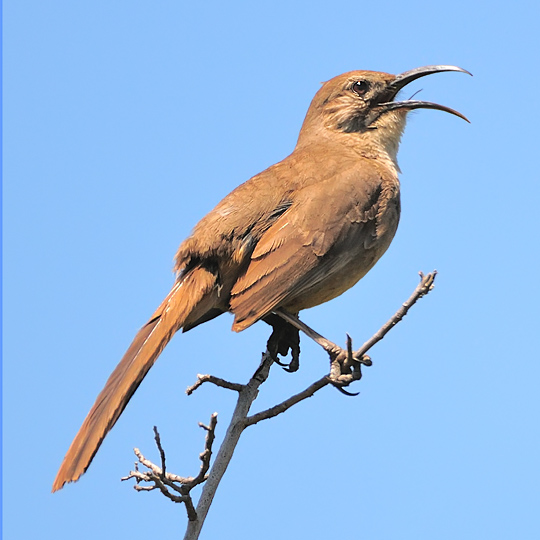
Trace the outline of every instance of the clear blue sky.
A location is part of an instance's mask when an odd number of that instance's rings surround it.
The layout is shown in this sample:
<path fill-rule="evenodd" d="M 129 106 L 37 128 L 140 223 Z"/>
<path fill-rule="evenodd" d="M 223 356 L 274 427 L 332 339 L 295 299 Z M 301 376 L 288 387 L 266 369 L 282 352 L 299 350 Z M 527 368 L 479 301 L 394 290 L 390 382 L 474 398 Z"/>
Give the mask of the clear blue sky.
<path fill-rule="evenodd" d="M 506 6 L 491 2 L 319 2 L 39 1 L 4 1 L 4 482 L 4 537 L 8 539 L 182 538 L 186 512 L 154 493 L 139 494 L 118 479 L 132 468 L 134 446 L 156 459 L 151 426 L 159 426 L 171 469 L 184 476 L 196 472 L 204 434 L 196 425 L 217 410 L 221 437 L 234 401 L 233 393 L 206 387 L 188 399 L 183 392 L 199 373 L 210 373 L 243 383 L 255 369 L 269 332 L 263 323 L 240 334 L 230 333 L 231 317 L 226 315 L 174 340 L 148 376 L 81 481 L 52 496 L 50 486 L 64 454 L 101 387 L 132 338 L 170 288 L 173 252 L 195 223 L 234 187 L 292 151 L 304 114 L 320 82 L 349 69 L 371 69 L 396 73 L 427 64 L 455 64 L 474 72 L 474 78 L 452 73 L 430 76 L 409 87 L 422 90 L 421 99 L 440 102 L 466 113 L 472 125 L 441 112 L 425 110 L 411 114 L 400 152 L 403 212 L 399 231 L 388 253 L 364 280 L 341 298 L 304 314 L 304 319 L 331 339 L 342 342 L 347 330 L 359 345 L 391 315 L 417 284 L 417 271 L 439 270 L 436 289 L 372 352 L 374 363 L 357 386 L 361 396 L 349 399 L 329 388 L 277 419 L 257 425 L 245 434 L 219 491 L 202 536 L 207 539 L 478 539 L 539 538 L 539 489 L 538 218 L 538 9 L 529 1 Z M 271 405 L 319 378 L 327 369 L 326 355 L 303 339 L 301 371 L 290 376 L 276 367 L 256 409 Z"/>

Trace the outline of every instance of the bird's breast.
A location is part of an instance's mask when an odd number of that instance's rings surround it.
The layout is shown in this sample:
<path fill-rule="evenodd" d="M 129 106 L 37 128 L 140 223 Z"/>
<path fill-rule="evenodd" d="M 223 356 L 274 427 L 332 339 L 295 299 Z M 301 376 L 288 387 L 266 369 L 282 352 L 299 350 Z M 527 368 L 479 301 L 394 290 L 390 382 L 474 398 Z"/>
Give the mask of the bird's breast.
<path fill-rule="evenodd" d="M 351 228 L 350 234 L 341 241 L 339 246 L 329 252 L 326 257 L 335 258 L 335 264 L 328 264 L 329 271 L 309 287 L 296 296 L 290 299 L 284 307 L 291 312 L 296 312 L 316 306 L 336 298 L 352 287 L 369 272 L 390 246 L 397 230 L 400 214 L 400 206 L 399 187 L 387 191 L 380 202 L 376 218 L 355 228 Z"/>

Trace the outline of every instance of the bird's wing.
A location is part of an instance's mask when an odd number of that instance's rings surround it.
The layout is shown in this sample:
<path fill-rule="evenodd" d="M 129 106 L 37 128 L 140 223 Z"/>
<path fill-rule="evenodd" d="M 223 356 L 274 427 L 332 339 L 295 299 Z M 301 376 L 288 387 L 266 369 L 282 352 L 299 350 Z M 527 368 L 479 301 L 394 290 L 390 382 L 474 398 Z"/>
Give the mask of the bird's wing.
<path fill-rule="evenodd" d="M 354 260 L 362 261 L 362 254 L 374 245 L 377 237 L 376 222 L 382 191 L 382 180 L 377 172 L 363 168 L 362 177 L 354 168 L 343 172 L 337 177 L 329 178 L 298 191 L 295 195 L 293 203 L 262 236 L 255 247 L 247 270 L 236 282 L 231 292 L 230 309 L 236 315 L 233 329 L 239 331 L 249 326 L 277 307 L 289 304 L 309 289 L 315 290 L 322 279 L 331 289 L 333 276 Z M 317 301 L 316 297 L 313 306 L 326 300 Z"/>

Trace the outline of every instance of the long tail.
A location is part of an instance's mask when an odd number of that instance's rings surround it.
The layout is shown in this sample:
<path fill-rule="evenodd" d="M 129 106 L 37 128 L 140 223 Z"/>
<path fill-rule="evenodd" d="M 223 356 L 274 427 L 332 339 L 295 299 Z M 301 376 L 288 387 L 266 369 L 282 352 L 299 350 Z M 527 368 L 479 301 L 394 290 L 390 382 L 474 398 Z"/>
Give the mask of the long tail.
<path fill-rule="evenodd" d="M 87 469 L 105 437 L 117 421 L 135 391 L 175 332 L 181 328 L 188 317 L 197 318 L 201 307 L 206 310 L 213 290 L 215 290 L 216 275 L 202 268 L 196 268 L 175 284 L 171 291 L 146 325 L 138 332 L 126 353 L 107 381 L 73 441 L 60 467 L 52 488 L 53 493 L 62 488 L 65 483 L 76 481 Z"/>

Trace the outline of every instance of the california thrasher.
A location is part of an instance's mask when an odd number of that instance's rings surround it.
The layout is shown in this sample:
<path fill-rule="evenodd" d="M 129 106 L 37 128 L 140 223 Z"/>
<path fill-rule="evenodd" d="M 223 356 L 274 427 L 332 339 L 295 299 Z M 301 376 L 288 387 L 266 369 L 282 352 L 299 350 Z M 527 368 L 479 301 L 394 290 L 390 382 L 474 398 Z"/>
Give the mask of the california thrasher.
<path fill-rule="evenodd" d="M 469 72 L 454 66 L 427 66 L 396 75 L 367 71 L 352 71 L 336 77 L 323 84 L 311 103 L 292 154 L 236 188 L 196 225 L 190 237 L 182 243 L 176 255 L 177 278 L 170 293 L 138 334 L 105 385 L 66 454 L 53 485 L 53 492 L 79 478 L 87 469 L 107 433 L 113 426 L 143 379 L 175 332 L 181 329 L 186 331 L 225 312 L 234 313 L 233 331 L 240 331 L 262 319 L 272 324 L 277 335 L 272 345 L 275 353 L 286 354 L 291 347 L 294 361 L 299 351 L 297 339 L 286 323 L 279 326 L 279 310 L 293 314 L 335 298 L 351 287 L 368 272 L 387 249 L 397 229 L 400 213 L 399 183 L 396 156 L 408 111 L 419 108 L 438 109 L 466 119 L 460 112 L 438 104 L 417 100 L 395 101 L 398 92 L 409 83 L 423 76 L 444 71 Z"/>

